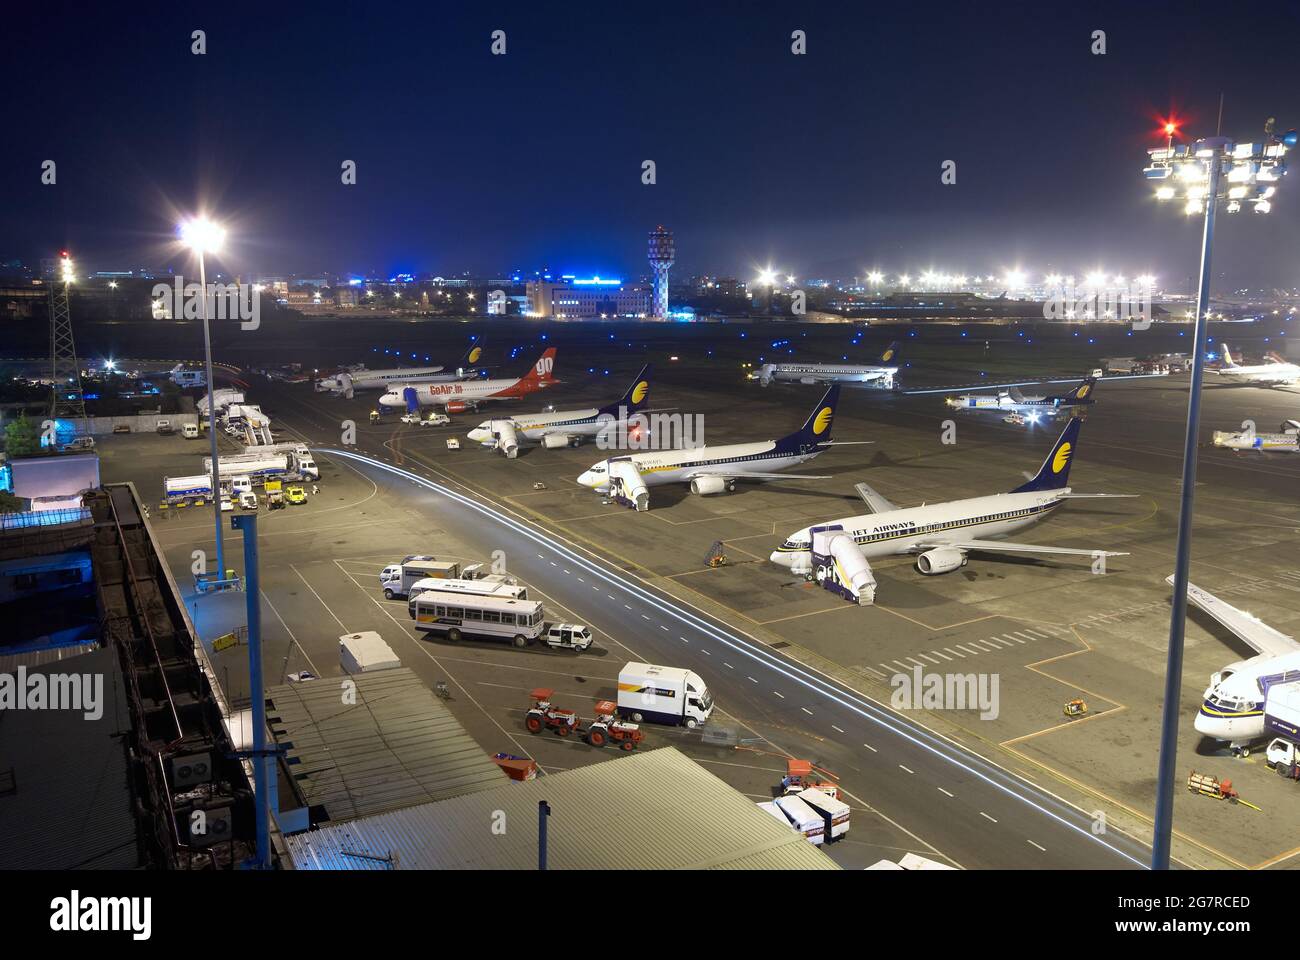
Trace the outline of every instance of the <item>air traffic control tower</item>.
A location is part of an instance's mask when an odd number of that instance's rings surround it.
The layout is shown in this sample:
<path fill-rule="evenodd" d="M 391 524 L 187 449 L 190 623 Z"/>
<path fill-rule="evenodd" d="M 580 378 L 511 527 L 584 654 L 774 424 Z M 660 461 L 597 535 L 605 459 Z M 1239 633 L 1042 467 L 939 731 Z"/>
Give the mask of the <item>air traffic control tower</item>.
<path fill-rule="evenodd" d="M 675 245 L 673 234 L 660 224 L 649 235 L 648 258 L 654 273 L 654 283 L 652 313 L 654 319 L 665 320 L 668 316 L 668 272 L 675 262 Z"/>

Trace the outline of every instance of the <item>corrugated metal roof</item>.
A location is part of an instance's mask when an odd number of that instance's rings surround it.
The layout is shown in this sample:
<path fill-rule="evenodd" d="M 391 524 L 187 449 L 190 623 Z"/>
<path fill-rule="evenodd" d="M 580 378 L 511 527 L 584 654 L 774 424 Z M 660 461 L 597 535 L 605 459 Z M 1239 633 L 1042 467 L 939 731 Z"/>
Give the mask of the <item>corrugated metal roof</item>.
<path fill-rule="evenodd" d="M 509 779 L 414 672 L 404 667 L 345 678 L 323 678 L 268 689 L 268 724 L 278 742 L 286 748 L 286 758 L 310 806 L 322 805 L 329 821 L 347 820 L 499 786 Z M 356 683 L 355 704 L 344 704 L 341 685 L 346 678 Z"/>
<path fill-rule="evenodd" d="M 14 673 L 20 665 L 29 669 L 59 662 L 93 651 L 100 646 L 96 640 L 82 643 L 41 648 L 18 653 L 0 654 L 0 673 Z"/>
<path fill-rule="evenodd" d="M 132 725 L 116 650 L 105 648 L 42 666 L 28 666 L 26 674 L 103 674 L 103 714 L 97 719 L 87 719 L 81 710 L 6 710 L 0 718 L 0 869 L 132 869 L 141 866 L 124 734 Z"/>
<path fill-rule="evenodd" d="M 552 809 L 548 827 L 548 867 L 560 869 L 839 869 L 835 863 L 791 828 L 780 824 L 753 802 L 671 746 L 625 755 L 525 782 L 313 830 L 286 838 L 296 869 L 536 869 L 539 801 L 546 800 Z"/>

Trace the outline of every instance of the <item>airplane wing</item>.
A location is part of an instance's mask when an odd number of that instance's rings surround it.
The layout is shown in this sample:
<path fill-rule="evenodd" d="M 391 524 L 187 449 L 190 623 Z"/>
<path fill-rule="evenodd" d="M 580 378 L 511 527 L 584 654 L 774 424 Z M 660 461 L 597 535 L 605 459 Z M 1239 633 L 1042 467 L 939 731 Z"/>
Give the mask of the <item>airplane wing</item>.
<path fill-rule="evenodd" d="M 1265 624 L 1254 616 L 1228 604 L 1189 582 L 1188 587 L 1188 600 L 1206 613 L 1259 653 L 1274 656 L 1292 653 L 1300 650 L 1300 642 Z M 1172 575 L 1166 578 L 1166 582 L 1172 585 L 1174 579 Z"/>
<path fill-rule="evenodd" d="M 855 485 L 855 489 L 861 498 L 866 503 L 873 513 L 882 513 L 897 509 L 894 504 L 863 481 Z"/>
<path fill-rule="evenodd" d="M 720 469 L 700 469 L 687 474 L 683 479 L 688 481 L 701 477 L 716 477 L 729 480 L 754 479 L 761 480 L 818 480 L 833 479 L 828 475 L 803 475 L 783 473 L 763 473 L 743 471 L 731 471 Z"/>
<path fill-rule="evenodd" d="M 993 552 L 1030 553 L 1095 556 L 1126 556 L 1128 552 L 1118 552 L 1057 547 L 1048 545 L 1015 543 L 1009 541 L 936 537 L 913 545 L 913 552 L 927 550 L 939 547 L 948 547 L 960 550 L 973 550 Z"/>

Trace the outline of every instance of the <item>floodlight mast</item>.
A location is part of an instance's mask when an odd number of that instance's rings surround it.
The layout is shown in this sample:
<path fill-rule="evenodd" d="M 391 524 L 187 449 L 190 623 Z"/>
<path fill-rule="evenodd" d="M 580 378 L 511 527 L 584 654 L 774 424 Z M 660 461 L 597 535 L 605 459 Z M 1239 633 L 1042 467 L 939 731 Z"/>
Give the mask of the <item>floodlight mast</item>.
<path fill-rule="evenodd" d="M 1264 143 L 1235 144 L 1225 137 L 1205 138 L 1187 146 L 1172 144 L 1177 125 L 1166 123 L 1167 147 L 1148 150 L 1152 162 L 1144 171 L 1146 178 L 1162 183 L 1155 196 L 1162 200 L 1178 199 L 1181 187 L 1187 215 L 1204 212 L 1201 266 L 1197 294 L 1192 374 L 1184 452 L 1181 495 L 1162 718 L 1151 868 L 1168 869 L 1170 864 L 1177 742 L 1181 699 L 1185 625 L 1196 470 L 1200 404 L 1208 331 L 1213 233 L 1218 200 L 1227 199 L 1227 212 L 1239 212 L 1243 198 L 1261 213 L 1269 212 L 1276 181 L 1286 173 L 1285 153 L 1297 143 L 1295 130 L 1279 138 L 1272 135 L 1271 120 Z M 1220 187 L 1225 178 L 1229 185 L 1221 196 Z M 1223 174 L 1225 162 L 1230 164 L 1226 179 Z"/>

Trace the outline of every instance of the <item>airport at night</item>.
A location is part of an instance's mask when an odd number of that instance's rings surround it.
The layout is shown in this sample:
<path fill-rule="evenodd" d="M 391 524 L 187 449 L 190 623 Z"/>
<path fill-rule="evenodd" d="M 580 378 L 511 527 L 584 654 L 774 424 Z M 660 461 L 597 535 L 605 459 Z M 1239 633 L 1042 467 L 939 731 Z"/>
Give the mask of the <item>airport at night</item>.
<path fill-rule="evenodd" d="M 198 930 L 285 947 L 382 950 L 393 934 L 467 945 L 487 930 L 559 939 L 582 909 L 585 945 L 640 936 L 701 908 L 751 929 L 863 930 L 870 945 L 914 945 L 922 905 L 945 916 L 947 933 L 1020 946 L 1161 942 L 1225 948 L 1243 936 L 1286 937 L 1286 873 L 1300 864 L 1300 199 L 1291 180 L 1300 107 L 1286 54 L 1300 39 L 1295 9 L 1243 14 L 1241 37 L 1207 4 L 1040 6 L 588 5 L 30 8 L 7 11 L 11 140 L 0 160 L 0 835 L 10 941 L 192 944 Z"/>

